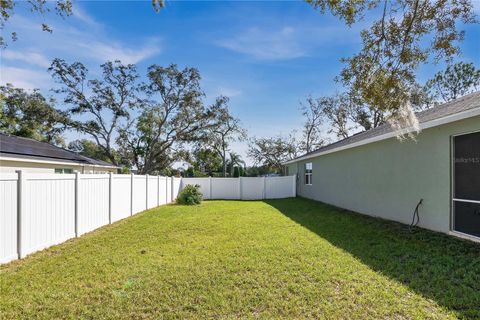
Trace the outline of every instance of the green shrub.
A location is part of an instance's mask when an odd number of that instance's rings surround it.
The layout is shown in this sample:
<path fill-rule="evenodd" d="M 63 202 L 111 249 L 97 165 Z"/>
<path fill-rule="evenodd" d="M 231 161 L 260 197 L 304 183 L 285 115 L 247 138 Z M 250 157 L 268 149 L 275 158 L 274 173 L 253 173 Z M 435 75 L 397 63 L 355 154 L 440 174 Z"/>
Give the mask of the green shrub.
<path fill-rule="evenodd" d="M 193 205 L 200 204 L 203 199 L 203 196 L 199 189 L 200 189 L 200 185 L 187 185 L 178 195 L 177 200 L 176 200 L 178 204 L 191 205 Z"/>

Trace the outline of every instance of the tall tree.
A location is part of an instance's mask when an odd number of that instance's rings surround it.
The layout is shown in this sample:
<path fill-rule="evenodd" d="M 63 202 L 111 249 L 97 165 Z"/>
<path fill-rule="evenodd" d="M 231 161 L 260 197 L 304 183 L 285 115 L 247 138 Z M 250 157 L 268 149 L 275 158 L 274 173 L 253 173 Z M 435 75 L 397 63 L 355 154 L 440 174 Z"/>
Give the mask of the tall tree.
<path fill-rule="evenodd" d="M 65 113 L 58 110 L 54 107 L 54 101 L 48 100 L 37 90 L 29 93 L 22 89 L 9 85 L 0 87 L 0 131 L 18 136 L 26 137 L 59 145 L 63 145 L 64 141 L 62 135 L 67 121 L 67 117 Z"/>
<path fill-rule="evenodd" d="M 103 149 L 100 148 L 94 141 L 86 139 L 81 139 L 72 141 L 68 145 L 68 149 L 74 152 L 82 155 L 88 157 L 99 160 L 110 162 L 110 159 L 106 155 Z"/>
<path fill-rule="evenodd" d="M 458 62 L 458 63 L 449 66 L 443 71 L 436 73 L 433 78 L 428 81 L 426 85 L 427 89 L 438 101 L 447 102 L 458 98 L 471 92 L 479 90 L 480 86 L 480 69 L 477 69 L 473 63 Z"/>
<path fill-rule="evenodd" d="M 189 162 L 190 162 L 194 169 L 199 171 L 210 176 L 212 176 L 216 172 L 220 172 L 222 169 L 222 160 L 216 151 L 208 147 L 205 147 L 203 142 L 201 142 L 198 147 L 194 149 L 190 156 Z"/>
<path fill-rule="evenodd" d="M 102 74 L 102 79 L 88 79 L 88 70 L 80 61 L 70 64 L 60 59 L 54 59 L 49 70 L 54 80 L 61 85 L 55 92 L 62 95 L 64 104 L 71 107 L 67 110 L 73 117 L 69 123 L 70 127 L 80 132 L 91 136 L 103 151 L 112 164 L 118 165 L 114 152 L 114 144 L 121 121 L 129 119 L 129 111 L 138 103 L 137 92 L 137 80 L 138 76 L 134 65 L 125 65 L 118 61 L 101 64 Z"/>
<path fill-rule="evenodd" d="M 188 67 L 181 70 L 173 64 L 167 67 L 153 65 L 148 68 L 148 82 L 142 88 L 148 97 L 144 99 L 140 107 L 140 115 L 121 129 L 119 138 L 117 140 L 120 150 L 124 157 L 131 159 L 131 163 L 137 168 L 139 173 L 145 174 L 164 170 L 174 162 L 178 153 L 183 152 L 182 148 L 183 144 L 197 141 L 203 137 L 203 131 L 208 124 L 210 114 L 202 101 L 204 94 L 200 86 L 200 75 L 197 69 Z"/>
<path fill-rule="evenodd" d="M 245 167 L 246 163 L 245 162 L 240 155 L 234 152 L 229 152 L 229 155 L 228 166 L 230 170 L 230 176 L 234 177 L 233 176 L 235 169 L 236 168 L 240 167 L 241 168 Z"/>
<path fill-rule="evenodd" d="M 210 119 L 210 123 L 206 132 L 206 135 L 203 140 L 208 143 L 211 148 L 217 152 L 222 159 L 222 173 L 225 178 L 227 174 L 227 154 L 231 142 L 244 140 L 246 137 L 246 131 L 241 127 L 240 120 L 231 115 L 228 105 L 229 98 L 223 96 L 216 99 L 215 103 L 211 107 L 209 111 Z"/>
<path fill-rule="evenodd" d="M 325 141 L 322 137 L 321 126 L 323 122 L 324 116 L 322 104 L 320 100 L 310 96 L 306 98 L 306 103 L 302 103 L 300 108 L 303 116 L 304 116 L 302 147 L 305 153 L 310 152 L 324 145 Z"/>
<path fill-rule="evenodd" d="M 323 12 L 328 11 L 343 20 L 348 26 L 352 26 L 368 14 L 369 18 L 377 16 L 371 26 L 361 31 L 362 47 L 359 52 L 348 58 L 341 60 L 346 64 L 339 77 L 348 89 L 360 97 L 365 104 L 384 112 L 391 119 L 405 125 L 415 125 L 415 118 L 409 102 L 410 91 L 415 81 L 416 72 L 419 66 L 429 61 L 449 60 L 459 52 L 458 43 L 465 37 L 460 25 L 476 22 L 472 1 L 466 0 L 365 0 L 352 1 L 306 0 L 315 8 Z"/>
<path fill-rule="evenodd" d="M 248 151 L 248 156 L 253 160 L 256 165 L 264 166 L 277 173 L 281 173 L 283 168 L 283 162 L 293 159 L 298 156 L 299 152 L 298 147 L 298 143 L 293 134 L 286 137 L 279 136 L 268 138 L 254 138 L 251 142 Z"/>

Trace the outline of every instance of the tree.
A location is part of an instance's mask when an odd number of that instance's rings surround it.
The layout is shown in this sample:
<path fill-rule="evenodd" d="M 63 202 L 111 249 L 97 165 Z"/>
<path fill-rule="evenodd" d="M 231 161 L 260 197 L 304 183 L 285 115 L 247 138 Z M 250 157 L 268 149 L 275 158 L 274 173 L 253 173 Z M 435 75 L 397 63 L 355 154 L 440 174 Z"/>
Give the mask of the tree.
<path fill-rule="evenodd" d="M 427 91 L 431 93 L 436 99 L 445 102 L 453 100 L 479 89 L 480 85 L 480 69 L 476 69 L 473 63 L 459 62 L 453 65 L 449 65 L 446 69 L 435 74 L 433 78 L 426 82 Z"/>
<path fill-rule="evenodd" d="M 220 172 L 222 169 L 222 160 L 216 151 L 211 149 L 212 148 L 207 148 L 203 147 L 203 143 L 200 143 L 200 146 L 194 149 L 190 156 L 189 162 L 191 163 L 194 169 L 210 176 L 213 176 L 215 172 Z"/>
<path fill-rule="evenodd" d="M 54 100 L 48 100 L 36 89 L 31 94 L 22 89 L 8 85 L 0 87 L 0 130 L 5 133 L 11 134 L 17 136 L 25 137 L 58 145 L 64 145 L 62 134 L 65 129 L 66 114 L 54 108 Z"/>
<path fill-rule="evenodd" d="M 60 59 L 54 59 L 49 70 L 54 80 L 62 86 L 54 92 L 63 95 L 63 103 L 72 107 L 67 110 L 74 117 L 69 122 L 69 127 L 92 137 L 108 158 L 113 165 L 118 165 L 113 146 L 120 125 L 122 120 L 128 120 L 130 110 L 139 103 L 137 96 L 137 80 L 138 76 L 134 64 L 124 65 L 119 61 L 105 63 L 101 65 L 102 73 L 102 79 L 87 79 L 88 69 L 80 62 L 69 64 Z"/>
<path fill-rule="evenodd" d="M 310 95 L 306 100 L 306 104 L 301 104 L 301 108 L 302 114 L 305 119 L 303 126 L 303 130 L 302 149 L 307 153 L 312 151 L 320 147 L 325 144 L 325 140 L 322 138 L 321 133 L 320 127 L 322 124 L 324 116 L 321 100 L 312 98 Z"/>
<path fill-rule="evenodd" d="M 298 148 L 298 144 L 294 136 L 292 134 L 286 137 L 279 136 L 268 138 L 255 138 L 251 141 L 247 155 L 253 160 L 256 165 L 264 166 L 277 173 L 281 173 L 283 168 L 283 163 L 289 160 L 296 158 L 299 152 Z"/>
<path fill-rule="evenodd" d="M 130 159 L 133 166 L 137 168 L 139 173 L 143 174 L 163 171 L 177 159 L 184 154 L 183 144 L 199 141 L 204 135 L 204 131 L 208 124 L 210 113 L 204 105 L 202 101 L 204 94 L 200 87 L 200 75 L 197 69 L 187 67 L 180 71 L 176 65 L 173 64 L 167 67 L 153 65 L 148 68 L 148 82 L 141 87 L 147 96 L 141 104 L 139 116 L 131 121 L 121 129 L 117 142 L 124 157 Z"/>
<path fill-rule="evenodd" d="M 82 155 L 88 157 L 99 160 L 110 162 L 110 160 L 102 148 L 101 148 L 93 141 L 85 139 L 76 140 L 72 141 L 68 144 L 68 149 L 74 152 Z"/>
<path fill-rule="evenodd" d="M 211 148 L 217 152 L 222 159 L 222 172 L 224 177 L 226 177 L 227 169 L 227 153 L 229 150 L 229 146 L 231 142 L 244 140 L 246 136 L 246 131 L 241 127 L 239 119 L 231 115 L 228 106 L 229 98 L 222 96 L 217 98 L 215 102 L 210 108 L 209 113 L 210 123 L 206 132 L 206 135 L 203 140 L 208 143 Z"/>
<path fill-rule="evenodd" d="M 344 21 L 350 27 L 369 13 L 369 17 L 379 15 L 370 27 L 361 31 L 362 47 L 359 52 L 351 57 L 341 60 L 346 64 L 339 78 L 351 92 L 361 98 L 364 103 L 383 112 L 391 119 L 406 126 L 415 125 L 415 117 L 409 103 L 410 90 L 415 82 L 415 74 L 419 66 L 429 61 L 449 60 L 459 52 L 458 44 L 464 37 L 464 31 L 459 29 L 459 25 L 477 22 L 471 0 L 370 0 L 346 1 L 318 0 L 306 0 L 322 13 L 327 10 Z"/>
<path fill-rule="evenodd" d="M 230 169 L 230 176 L 234 176 L 235 169 L 237 172 L 239 174 L 240 173 L 238 169 L 239 168 L 245 167 L 245 162 L 240 155 L 234 152 L 229 152 L 229 157 L 228 166 Z M 237 175 L 237 176 L 238 177 L 239 175 Z"/>

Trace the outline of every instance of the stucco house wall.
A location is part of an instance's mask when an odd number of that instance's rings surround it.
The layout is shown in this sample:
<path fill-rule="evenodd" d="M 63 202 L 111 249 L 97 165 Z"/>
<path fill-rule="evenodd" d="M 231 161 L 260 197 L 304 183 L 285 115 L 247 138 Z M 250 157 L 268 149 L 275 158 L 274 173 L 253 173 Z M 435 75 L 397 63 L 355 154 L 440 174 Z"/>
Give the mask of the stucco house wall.
<path fill-rule="evenodd" d="M 287 165 L 289 175 L 298 173 L 297 188 L 297 195 L 320 201 L 364 214 L 401 222 L 407 224 L 411 222 L 414 209 L 420 198 L 425 199 L 419 211 L 420 217 L 419 227 L 442 232 L 450 232 L 451 190 L 451 136 L 480 130 L 480 116 L 466 119 L 423 130 L 416 138 L 416 141 L 408 140 L 403 142 L 393 138 L 343 150 L 292 163 Z M 304 180 L 305 163 L 313 163 L 313 185 L 305 185 Z"/>

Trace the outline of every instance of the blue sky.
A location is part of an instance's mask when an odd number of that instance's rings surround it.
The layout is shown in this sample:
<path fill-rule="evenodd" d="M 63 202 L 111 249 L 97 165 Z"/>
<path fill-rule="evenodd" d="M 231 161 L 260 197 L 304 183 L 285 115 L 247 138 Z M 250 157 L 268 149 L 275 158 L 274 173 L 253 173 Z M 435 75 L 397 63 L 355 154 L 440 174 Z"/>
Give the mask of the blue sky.
<path fill-rule="evenodd" d="M 93 75 L 98 74 L 98 67 L 103 61 L 119 59 L 126 63 L 136 63 L 142 75 L 150 64 L 167 65 L 174 62 L 182 67 L 187 66 L 198 67 L 202 76 L 202 85 L 209 101 L 222 94 L 231 97 L 231 109 L 242 121 L 250 136 L 269 136 L 288 133 L 301 128 L 302 118 L 298 110 L 299 102 L 309 95 L 317 96 L 331 94 L 342 89 L 334 80 L 343 66 L 338 59 L 354 54 L 360 47 L 359 30 L 367 24 L 362 22 L 350 29 L 330 15 L 321 15 L 304 2 L 241 2 L 237 1 L 221 2 L 208 1 L 202 2 L 167 1 L 167 7 L 157 14 L 153 11 L 149 1 L 90 2 L 86 1 L 76 1 L 74 15 L 64 20 L 51 15 L 45 19 L 53 28 L 53 34 L 42 32 L 39 25 L 43 18 L 33 18 L 20 10 L 7 25 L 6 31 L 13 30 L 17 31 L 19 39 L 1 52 L 1 84 L 8 82 L 24 88 L 38 88 L 47 95 L 54 85 L 46 71 L 52 58 L 59 57 L 71 62 L 80 60 L 89 67 Z M 462 45 L 462 56 L 457 59 L 480 64 L 480 26 L 466 26 L 466 38 Z M 420 81 L 426 80 L 444 65 L 429 65 L 421 68 L 418 75 Z M 234 144 L 234 150 L 246 156 L 247 143 Z M 75 138 L 77 134 L 69 134 L 68 138 Z M 477 13 L 480 5 L 476 0 Z"/>

